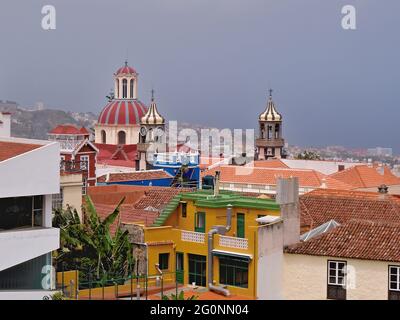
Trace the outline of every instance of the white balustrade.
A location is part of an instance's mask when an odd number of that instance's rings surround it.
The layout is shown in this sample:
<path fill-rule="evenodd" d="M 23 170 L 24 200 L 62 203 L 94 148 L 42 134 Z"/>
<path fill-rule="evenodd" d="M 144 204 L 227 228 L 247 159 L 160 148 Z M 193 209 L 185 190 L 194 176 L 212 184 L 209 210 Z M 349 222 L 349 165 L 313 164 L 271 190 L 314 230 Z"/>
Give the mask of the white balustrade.
<path fill-rule="evenodd" d="M 231 237 L 225 236 L 220 236 L 219 241 L 219 246 L 224 247 L 234 248 L 238 249 L 242 249 L 247 250 L 248 248 L 248 239 L 244 238 Z"/>
<path fill-rule="evenodd" d="M 203 233 L 188 231 L 182 230 L 181 233 L 181 240 L 183 241 L 199 243 L 204 243 L 205 241 L 205 234 Z"/>

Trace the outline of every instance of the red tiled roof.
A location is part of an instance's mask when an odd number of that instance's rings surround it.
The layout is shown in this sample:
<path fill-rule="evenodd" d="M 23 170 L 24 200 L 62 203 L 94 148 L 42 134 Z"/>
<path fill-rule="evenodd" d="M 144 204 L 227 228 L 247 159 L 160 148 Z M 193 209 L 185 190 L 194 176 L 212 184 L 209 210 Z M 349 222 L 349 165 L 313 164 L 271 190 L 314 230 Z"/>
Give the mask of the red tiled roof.
<path fill-rule="evenodd" d="M 193 191 L 190 189 L 181 189 L 175 188 L 166 187 L 162 188 L 154 188 L 156 189 L 151 188 L 145 192 L 145 196 L 135 203 L 135 208 L 140 209 L 145 209 L 151 207 L 158 210 L 162 210 L 172 199 L 175 196 L 179 193 Z"/>
<path fill-rule="evenodd" d="M 41 147 L 42 147 L 42 145 L 32 144 L 20 143 L 14 142 L 0 141 L 0 161 L 3 161 L 25 153 Z"/>
<path fill-rule="evenodd" d="M 81 127 L 79 131 L 83 134 L 85 134 L 85 135 L 89 134 L 89 132 L 85 127 Z"/>
<path fill-rule="evenodd" d="M 290 168 L 284 162 L 279 159 L 271 159 L 269 160 L 260 160 L 254 161 L 251 163 L 254 167 L 271 168 Z"/>
<path fill-rule="evenodd" d="M 136 209 L 131 205 L 125 205 L 123 204 L 120 208 L 120 223 L 142 223 L 146 226 L 151 226 L 159 215 L 159 212 L 146 210 Z M 99 203 L 95 203 L 95 206 L 98 213 L 99 217 L 103 220 L 115 209 L 116 205 L 103 204 Z M 118 217 L 110 228 L 111 233 L 115 234 L 118 224 Z"/>
<path fill-rule="evenodd" d="M 52 129 L 49 133 L 50 134 L 70 135 L 84 135 L 89 134 L 86 129 L 82 127 L 81 129 L 78 128 L 73 125 L 58 125 L 58 126 Z"/>
<path fill-rule="evenodd" d="M 389 185 L 400 185 L 400 178 L 395 176 L 386 165 L 383 167 L 384 173 L 382 176 L 378 171 L 378 166 L 358 165 L 347 169 L 330 175 L 333 179 L 339 180 L 347 184 L 354 186 L 354 188 L 366 188 L 377 187 L 383 184 Z"/>
<path fill-rule="evenodd" d="M 353 219 L 359 219 L 375 221 L 386 221 L 400 223 L 400 198 L 396 196 L 387 194 L 383 197 L 380 193 L 356 191 L 340 190 L 318 189 L 300 196 L 299 200 L 300 204 L 301 227 L 312 229 L 332 219 L 341 224 Z"/>
<path fill-rule="evenodd" d="M 115 208 L 118 202 L 125 196 L 127 201 L 121 206 L 121 214 L 120 221 L 127 224 L 136 223 L 143 223 L 147 226 L 152 225 L 159 214 L 175 195 L 179 193 L 193 191 L 190 189 L 183 189 L 164 187 L 125 186 L 118 186 L 114 185 L 109 187 L 89 187 L 89 194 L 102 220 L 111 213 Z M 117 220 L 111 228 L 111 232 L 115 232 L 117 225 Z"/>
<path fill-rule="evenodd" d="M 361 259 L 400 262 L 400 252 L 399 248 L 400 238 L 400 224 L 361 220 L 352 220 L 327 232 L 309 240 L 295 245 L 290 246 L 285 249 L 285 253 L 299 254 L 345 258 Z"/>
<path fill-rule="evenodd" d="M 131 167 L 135 167 L 135 162 L 134 162 L 137 158 L 137 145 L 118 145 L 104 144 L 96 143 L 95 145 L 99 150 L 97 157 L 97 163 L 118 166 Z"/>
<path fill-rule="evenodd" d="M 109 175 L 109 179 L 107 182 L 134 181 L 142 180 L 161 179 L 170 178 L 172 177 L 168 173 L 163 170 L 153 170 L 149 171 L 139 171 L 127 173 L 112 173 Z M 97 181 L 102 183 L 107 181 L 106 180 L 108 175 L 103 175 L 97 179 Z"/>
<path fill-rule="evenodd" d="M 327 188 L 332 188 L 351 189 L 352 187 L 314 170 L 306 169 L 271 168 L 247 166 L 242 166 L 222 165 L 203 172 L 202 176 L 209 175 L 215 175 L 216 170 L 221 172 L 221 182 L 232 183 L 252 184 L 271 185 L 276 185 L 278 177 L 286 178 L 293 177 L 298 177 L 300 186 L 305 187 L 320 188 L 324 182 Z"/>

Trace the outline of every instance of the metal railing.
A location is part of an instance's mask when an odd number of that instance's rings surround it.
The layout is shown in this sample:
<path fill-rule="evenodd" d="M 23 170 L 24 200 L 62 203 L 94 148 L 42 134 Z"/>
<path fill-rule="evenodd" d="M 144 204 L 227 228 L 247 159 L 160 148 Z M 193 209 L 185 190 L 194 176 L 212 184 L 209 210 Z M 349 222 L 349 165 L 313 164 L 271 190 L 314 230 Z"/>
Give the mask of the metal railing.
<path fill-rule="evenodd" d="M 61 291 L 66 298 L 74 300 L 114 300 L 119 299 L 142 300 L 148 300 L 150 295 L 159 295 L 160 300 L 164 297 L 165 291 L 175 290 L 178 295 L 178 289 L 181 285 L 178 279 L 179 274 L 183 278 L 183 271 L 169 272 L 163 272 L 163 274 L 149 275 L 138 275 L 132 274 L 131 276 L 114 278 L 106 280 L 96 280 L 92 273 L 88 277 L 88 281 L 80 282 L 79 280 L 78 271 L 68 271 L 69 273 L 76 272 L 76 277 L 72 279 L 70 275 L 67 278 L 62 270 L 57 277 L 57 289 Z"/>

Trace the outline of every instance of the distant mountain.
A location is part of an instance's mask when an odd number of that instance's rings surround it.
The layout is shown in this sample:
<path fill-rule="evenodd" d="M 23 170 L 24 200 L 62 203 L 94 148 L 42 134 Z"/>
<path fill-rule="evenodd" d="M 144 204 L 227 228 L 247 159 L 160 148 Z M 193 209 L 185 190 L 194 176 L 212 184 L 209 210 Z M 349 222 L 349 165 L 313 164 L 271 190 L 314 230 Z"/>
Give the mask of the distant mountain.
<path fill-rule="evenodd" d="M 72 124 L 78 126 L 84 126 L 87 128 L 92 128 L 97 120 L 97 116 L 90 112 L 85 113 L 67 112 L 60 110 L 47 109 L 39 110 L 27 110 L 22 108 L 17 105 L 0 105 L 0 111 L 4 111 L 11 112 L 12 116 L 11 131 L 12 136 L 17 137 L 37 139 L 47 139 L 47 133 L 53 128 L 60 124 Z"/>

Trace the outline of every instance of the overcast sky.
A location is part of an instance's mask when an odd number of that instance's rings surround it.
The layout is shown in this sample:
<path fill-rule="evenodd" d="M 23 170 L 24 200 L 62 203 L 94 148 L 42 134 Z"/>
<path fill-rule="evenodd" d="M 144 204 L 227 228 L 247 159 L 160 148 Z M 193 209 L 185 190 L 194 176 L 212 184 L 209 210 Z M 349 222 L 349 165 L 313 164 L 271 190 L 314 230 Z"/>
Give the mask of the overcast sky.
<path fill-rule="evenodd" d="M 275 102 L 284 119 L 284 134 L 289 144 L 310 145 L 326 145 L 339 144 L 351 147 L 390 146 L 400 152 L 399 138 L 400 94 L 400 1 L 396 0 L 300 0 L 55 0 L 0 0 L 0 99 L 14 100 L 23 105 L 33 105 L 40 100 L 49 106 L 68 110 L 100 112 L 106 101 L 105 97 L 113 86 L 112 75 L 127 57 L 130 63 L 139 73 L 139 97 L 144 103 L 149 103 L 150 89 L 154 86 L 160 112 L 169 119 L 229 128 L 252 128 L 256 126 L 258 114 L 264 110 L 268 88 L 273 87 Z M 341 8 L 348 3 L 357 8 L 357 31 L 344 30 L 341 26 Z M 41 28 L 42 5 L 53 4 L 57 11 L 57 30 L 45 31 Z"/>

